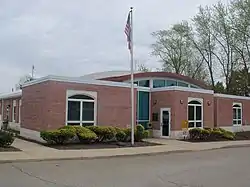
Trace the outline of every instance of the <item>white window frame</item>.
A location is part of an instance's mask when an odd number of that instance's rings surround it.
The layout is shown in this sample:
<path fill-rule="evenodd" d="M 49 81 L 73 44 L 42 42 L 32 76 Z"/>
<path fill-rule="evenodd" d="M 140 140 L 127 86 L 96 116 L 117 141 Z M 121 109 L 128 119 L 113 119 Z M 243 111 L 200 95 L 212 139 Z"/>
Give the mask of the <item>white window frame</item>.
<path fill-rule="evenodd" d="M 14 112 L 15 110 L 14 109 L 16 109 L 16 112 L 17 112 L 17 104 L 16 104 L 16 100 L 14 100 L 12 101 L 12 122 L 14 122 L 15 123 L 16 122 L 16 119 L 15 118 L 16 116 L 15 116 L 15 112 Z M 16 113 L 17 114 L 17 113 Z"/>
<path fill-rule="evenodd" d="M 242 126 L 243 119 L 241 118 L 243 118 L 242 113 L 243 115 L 242 104 L 243 103 L 233 103 L 233 107 L 232 105 L 233 110 L 236 109 L 236 118 L 235 120 L 233 115 L 233 121 L 232 119 L 233 125 L 234 126 Z M 241 112 L 240 118 L 237 117 L 239 117 L 238 114 L 238 110 L 242 111 Z M 234 125 L 234 121 L 237 121 L 236 125 L 235 123 Z M 241 123 L 238 123 L 238 121 L 241 121 Z M 234 105 L 238 105 L 241 107 L 236 106 Z"/>
<path fill-rule="evenodd" d="M 19 121 L 18 121 L 21 125 L 21 110 L 22 102 L 23 101 L 19 100 Z"/>
<path fill-rule="evenodd" d="M 203 99 L 199 98 L 188 98 L 187 111 L 187 115 L 188 123 L 192 122 L 193 124 L 194 122 L 194 127 L 190 127 L 188 126 L 189 129 L 196 128 L 203 128 Z M 194 106 L 194 120 L 189 120 L 189 106 Z M 196 106 L 201 106 L 201 120 L 196 120 Z M 190 104 L 188 103 L 193 101 L 196 101 L 200 103 L 201 104 Z M 196 127 L 196 125 L 197 121 L 199 124 L 199 122 L 201 123 L 201 127 Z"/>
<path fill-rule="evenodd" d="M 81 127 L 84 124 L 89 123 L 93 123 L 94 126 L 96 126 L 97 114 L 97 94 L 96 92 L 86 91 L 68 90 L 67 89 L 66 98 L 66 116 L 65 120 L 66 124 L 65 124 L 67 127 L 68 123 L 78 123 Z M 68 120 L 68 101 L 76 101 L 80 102 L 80 121 L 72 121 Z M 94 121 L 82 121 L 82 108 L 83 102 L 93 102 L 94 104 Z M 68 98 L 75 95 L 84 95 L 92 98 L 94 100 L 84 99 L 74 99 Z"/>

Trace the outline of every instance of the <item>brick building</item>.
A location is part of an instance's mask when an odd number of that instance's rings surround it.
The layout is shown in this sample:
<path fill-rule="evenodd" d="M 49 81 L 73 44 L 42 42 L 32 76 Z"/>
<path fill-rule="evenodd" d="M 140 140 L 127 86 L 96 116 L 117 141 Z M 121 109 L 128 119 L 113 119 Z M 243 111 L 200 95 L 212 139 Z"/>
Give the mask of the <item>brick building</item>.
<path fill-rule="evenodd" d="M 27 83 L 23 86 L 22 91 L 19 91 L 0 95 L 0 122 L 8 119 L 10 127 L 20 131 L 21 136 L 33 139 L 40 140 L 39 133 L 42 130 L 55 129 L 67 125 L 101 125 L 105 126 L 109 125 L 122 127 L 126 127 L 130 126 L 131 117 L 130 84 L 130 77 L 129 72 L 103 72 L 74 78 L 70 77 L 50 76 L 43 77 Z M 134 74 L 135 80 L 135 85 L 134 92 L 135 96 L 136 118 L 136 123 L 146 126 L 151 122 L 153 129 L 153 133 L 155 137 L 165 137 L 176 138 L 182 135 L 182 124 L 184 120 L 188 120 L 188 128 L 201 127 L 221 127 L 231 131 L 250 130 L 250 115 L 246 115 L 250 109 L 250 98 L 246 97 L 221 94 L 216 94 L 203 83 L 185 76 L 164 72 L 154 72 L 140 73 Z"/>

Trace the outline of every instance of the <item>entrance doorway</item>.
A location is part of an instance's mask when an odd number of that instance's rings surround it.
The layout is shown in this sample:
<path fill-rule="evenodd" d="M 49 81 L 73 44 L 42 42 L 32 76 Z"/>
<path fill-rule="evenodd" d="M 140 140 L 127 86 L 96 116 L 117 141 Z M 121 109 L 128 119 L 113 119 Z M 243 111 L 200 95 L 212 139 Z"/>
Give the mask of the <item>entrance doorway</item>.
<path fill-rule="evenodd" d="M 164 137 L 169 137 L 170 135 L 170 129 L 171 123 L 170 125 L 171 119 L 171 112 L 170 108 L 161 108 L 160 122 L 161 124 L 160 123 L 161 127 L 161 136 Z"/>

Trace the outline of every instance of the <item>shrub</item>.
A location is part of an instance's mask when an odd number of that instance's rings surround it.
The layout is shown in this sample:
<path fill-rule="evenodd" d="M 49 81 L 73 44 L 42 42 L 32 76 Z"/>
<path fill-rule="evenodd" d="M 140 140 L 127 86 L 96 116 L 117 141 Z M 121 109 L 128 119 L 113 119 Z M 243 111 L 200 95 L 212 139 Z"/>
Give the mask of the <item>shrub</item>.
<path fill-rule="evenodd" d="M 74 137 L 76 132 L 74 132 L 76 131 L 70 128 L 61 128 L 61 129 L 49 131 L 44 131 L 40 132 L 40 137 L 46 141 L 47 143 L 51 144 L 55 143 L 56 144 L 63 144 L 68 141 Z"/>
<path fill-rule="evenodd" d="M 210 135 L 212 139 L 219 139 L 223 138 L 223 132 L 219 131 L 221 130 L 215 129 L 211 132 L 211 134 Z"/>
<path fill-rule="evenodd" d="M 0 132 L 0 147 L 4 147 L 9 146 L 14 142 L 14 138 L 15 139 L 13 134 L 9 132 L 1 131 Z"/>
<path fill-rule="evenodd" d="M 130 141 L 131 139 L 131 128 L 126 128 L 122 131 L 126 134 L 125 141 Z M 134 134 L 134 136 L 137 132 L 137 129 L 135 127 Z"/>
<path fill-rule="evenodd" d="M 143 139 L 144 139 L 148 138 L 150 134 L 149 130 L 145 130 L 143 133 Z"/>
<path fill-rule="evenodd" d="M 121 131 L 118 131 L 116 134 L 116 140 L 120 142 L 126 141 L 125 140 L 126 136 L 125 132 Z"/>
<path fill-rule="evenodd" d="M 200 139 L 201 131 L 203 129 L 197 128 L 192 128 L 194 129 L 190 129 L 189 132 L 189 136 L 191 140 L 199 140 Z"/>
<path fill-rule="evenodd" d="M 211 131 L 205 129 L 201 129 L 200 133 L 200 137 L 198 137 L 202 140 L 207 140 L 209 138 L 210 134 Z"/>
<path fill-rule="evenodd" d="M 81 143 L 89 143 L 94 142 L 97 138 L 97 136 L 94 132 L 87 128 L 83 127 L 77 127 L 76 129 L 76 133 L 78 138 Z"/>
<path fill-rule="evenodd" d="M 97 135 L 99 143 L 100 142 L 109 141 L 115 138 L 116 131 L 114 127 L 110 127 L 98 126 L 87 126 L 86 128 L 90 129 L 92 131 Z"/>
<path fill-rule="evenodd" d="M 136 128 L 135 137 L 135 141 L 139 141 L 137 142 L 142 141 L 143 137 L 144 139 L 144 134 L 145 128 L 141 125 L 137 125 Z"/>

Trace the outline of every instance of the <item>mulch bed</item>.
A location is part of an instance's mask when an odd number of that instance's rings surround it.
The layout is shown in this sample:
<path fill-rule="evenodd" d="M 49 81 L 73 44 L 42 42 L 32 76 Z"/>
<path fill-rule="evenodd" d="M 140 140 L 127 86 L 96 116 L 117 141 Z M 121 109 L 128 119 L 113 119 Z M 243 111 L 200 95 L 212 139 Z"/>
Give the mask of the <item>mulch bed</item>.
<path fill-rule="evenodd" d="M 88 149 L 97 149 L 114 148 L 121 148 L 132 147 L 131 144 L 130 142 L 120 142 L 122 143 L 117 142 L 114 142 L 110 143 L 102 143 L 84 144 L 78 144 L 80 143 L 74 144 L 56 145 L 46 145 L 49 147 L 54 148 L 60 150 L 71 150 Z M 133 147 L 138 147 L 151 146 L 162 145 L 160 144 L 152 143 L 148 142 L 135 142 L 134 146 Z"/>
<path fill-rule="evenodd" d="M 183 139 L 180 141 L 185 141 L 194 143 L 205 142 L 209 142 L 224 141 L 235 141 L 246 140 L 250 140 L 250 131 L 245 131 L 243 132 L 236 132 L 235 135 L 236 135 L 234 140 L 230 140 L 223 138 L 216 139 L 202 140 L 197 140 Z"/>
<path fill-rule="evenodd" d="M 21 150 L 14 147 L 10 147 L 12 146 L 8 147 L 0 147 L 0 152 L 16 152 L 21 151 Z"/>

